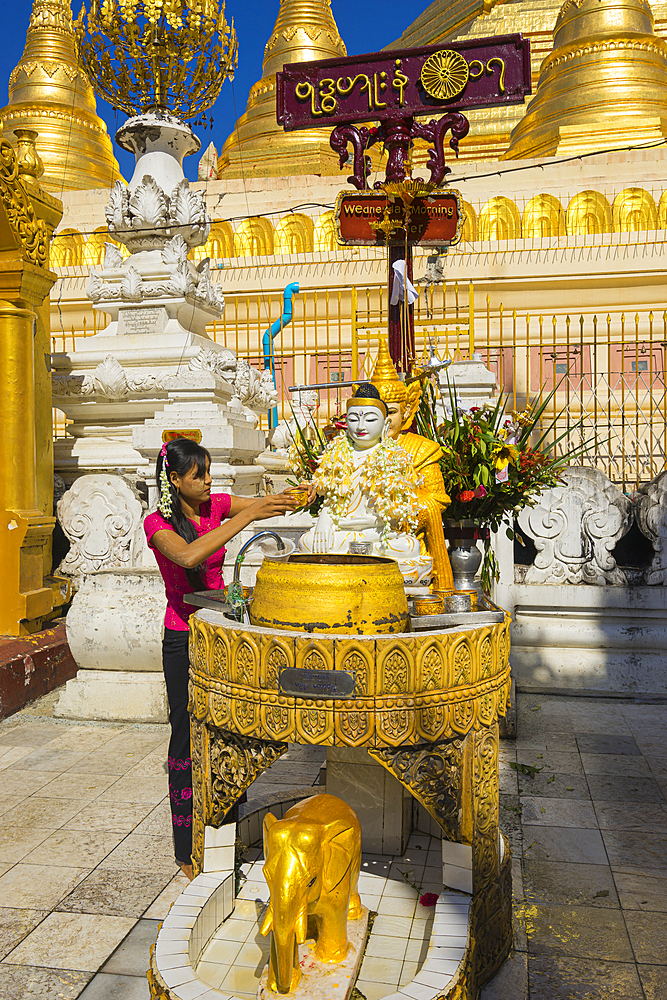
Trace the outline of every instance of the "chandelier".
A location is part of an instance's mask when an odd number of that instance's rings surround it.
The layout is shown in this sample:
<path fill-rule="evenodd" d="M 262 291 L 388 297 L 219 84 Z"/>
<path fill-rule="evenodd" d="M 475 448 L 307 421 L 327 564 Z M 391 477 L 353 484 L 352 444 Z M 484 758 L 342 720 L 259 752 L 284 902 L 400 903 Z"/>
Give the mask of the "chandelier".
<path fill-rule="evenodd" d="M 225 79 L 233 76 L 237 64 L 238 48 L 234 25 L 225 20 L 225 0 L 91 0 L 89 13 L 83 5 L 75 26 L 80 59 L 97 94 L 113 106 L 133 116 L 152 110 L 168 112 L 182 119 L 194 118 L 215 103 Z"/>

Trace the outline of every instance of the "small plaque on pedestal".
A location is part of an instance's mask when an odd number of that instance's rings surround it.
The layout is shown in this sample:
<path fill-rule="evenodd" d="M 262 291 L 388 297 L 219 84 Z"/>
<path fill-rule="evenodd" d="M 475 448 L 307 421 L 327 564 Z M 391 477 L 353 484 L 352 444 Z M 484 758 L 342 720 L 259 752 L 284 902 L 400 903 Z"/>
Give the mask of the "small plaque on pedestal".
<path fill-rule="evenodd" d="M 143 335 L 160 334 L 164 331 L 168 321 L 167 309 L 155 305 L 154 307 L 123 308 L 119 311 L 118 320 L 118 335 Z"/>

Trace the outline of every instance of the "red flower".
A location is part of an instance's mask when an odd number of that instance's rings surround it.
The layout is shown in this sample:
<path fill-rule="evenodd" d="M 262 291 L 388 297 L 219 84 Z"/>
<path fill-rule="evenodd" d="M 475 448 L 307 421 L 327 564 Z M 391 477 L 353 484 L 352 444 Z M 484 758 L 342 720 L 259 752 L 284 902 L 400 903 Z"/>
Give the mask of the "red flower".
<path fill-rule="evenodd" d="M 422 906 L 428 907 L 435 906 L 438 900 L 438 894 L 434 893 L 428 892 L 423 894 L 420 898 L 420 902 Z"/>
<path fill-rule="evenodd" d="M 463 502 L 469 502 L 475 498 L 475 492 L 471 490 L 465 490 L 458 494 L 458 499 Z"/>

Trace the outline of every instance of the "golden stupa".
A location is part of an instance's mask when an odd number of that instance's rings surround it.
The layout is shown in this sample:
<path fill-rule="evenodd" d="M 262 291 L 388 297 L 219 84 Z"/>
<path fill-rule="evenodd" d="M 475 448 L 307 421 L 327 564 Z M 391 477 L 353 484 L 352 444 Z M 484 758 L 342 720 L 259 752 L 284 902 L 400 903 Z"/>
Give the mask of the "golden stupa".
<path fill-rule="evenodd" d="M 403 48 L 467 40 L 490 36 L 520 32 L 530 41 L 533 88 L 534 94 L 538 83 L 541 67 L 545 64 L 554 44 L 553 33 L 562 0 L 521 0 L 517 2 L 499 2 L 495 0 L 434 0 L 405 30 L 389 48 Z M 531 98 L 527 98 L 524 104 L 495 107 L 470 111 L 467 115 L 470 121 L 470 133 L 460 142 L 460 159 L 496 159 L 503 156 L 508 147 L 511 134 L 532 105 Z M 656 34 L 659 38 L 667 36 L 667 4 L 662 0 L 658 0 L 653 6 Z M 420 166 L 426 155 L 423 150 L 418 150 L 414 162 Z"/>
<path fill-rule="evenodd" d="M 331 129 L 316 129 L 286 133 L 276 120 L 276 87 L 275 74 L 282 69 L 284 64 L 346 56 L 346 51 L 331 10 L 330 0 L 282 0 L 273 32 L 265 48 L 262 77 L 250 90 L 246 109 L 222 148 L 219 159 L 219 176 L 226 178 L 257 176 L 335 175 L 339 173 L 338 158 L 329 145 Z"/>
<path fill-rule="evenodd" d="M 655 35 L 653 14 L 647 0 L 565 0 L 555 26 L 553 51 L 542 64 L 537 92 L 525 116 L 513 131 L 505 158 L 510 159 L 584 153 L 599 149 L 659 140 L 667 135 L 667 43 Z"/>
<path fill-rule="evenodd" d="M 112 187 L 120 173 L 105 124 L 97 115 L 95 97 L 88 78 L 78 62 L 69 0 L 34 0 L 24 52 L 9 81 L 9 102 L 0 112 L 3 138 L 15 144 L 14 129 L 28 128 L 38 132 L 37 146 L 45 167 L 40 183 L 49 191 L 59 194 L 64 190 L 90 189 Z"/>

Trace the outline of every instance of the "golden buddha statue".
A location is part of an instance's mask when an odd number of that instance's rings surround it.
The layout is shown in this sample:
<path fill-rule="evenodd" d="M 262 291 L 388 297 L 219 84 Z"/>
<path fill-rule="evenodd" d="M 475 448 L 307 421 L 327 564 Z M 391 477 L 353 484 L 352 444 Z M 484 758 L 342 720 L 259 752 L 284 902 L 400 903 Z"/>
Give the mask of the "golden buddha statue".
<path fill-rule="evenodd" d="M 371 379 L 371 384 L 375 385 L 387 407 L 389 424 L 388 432 L 413 459 L 415 471 L 423 480 L 417 491 L 421 506 L 417 528 L 417 533 L 433 560 L 433 590 L 445 590 L 453 588 L 453 577 L 442 526 L 442 512 L 451 502 L 446 492 L 439 463 L 444 453 L 438 444 L 422 436 L 403 430 L 411 425 L 421 397 L 421 383 L 416 381 L 407 386 L 399 377 L 390 355 L 386 338 L 380 338 L 378 357 Z"/>

